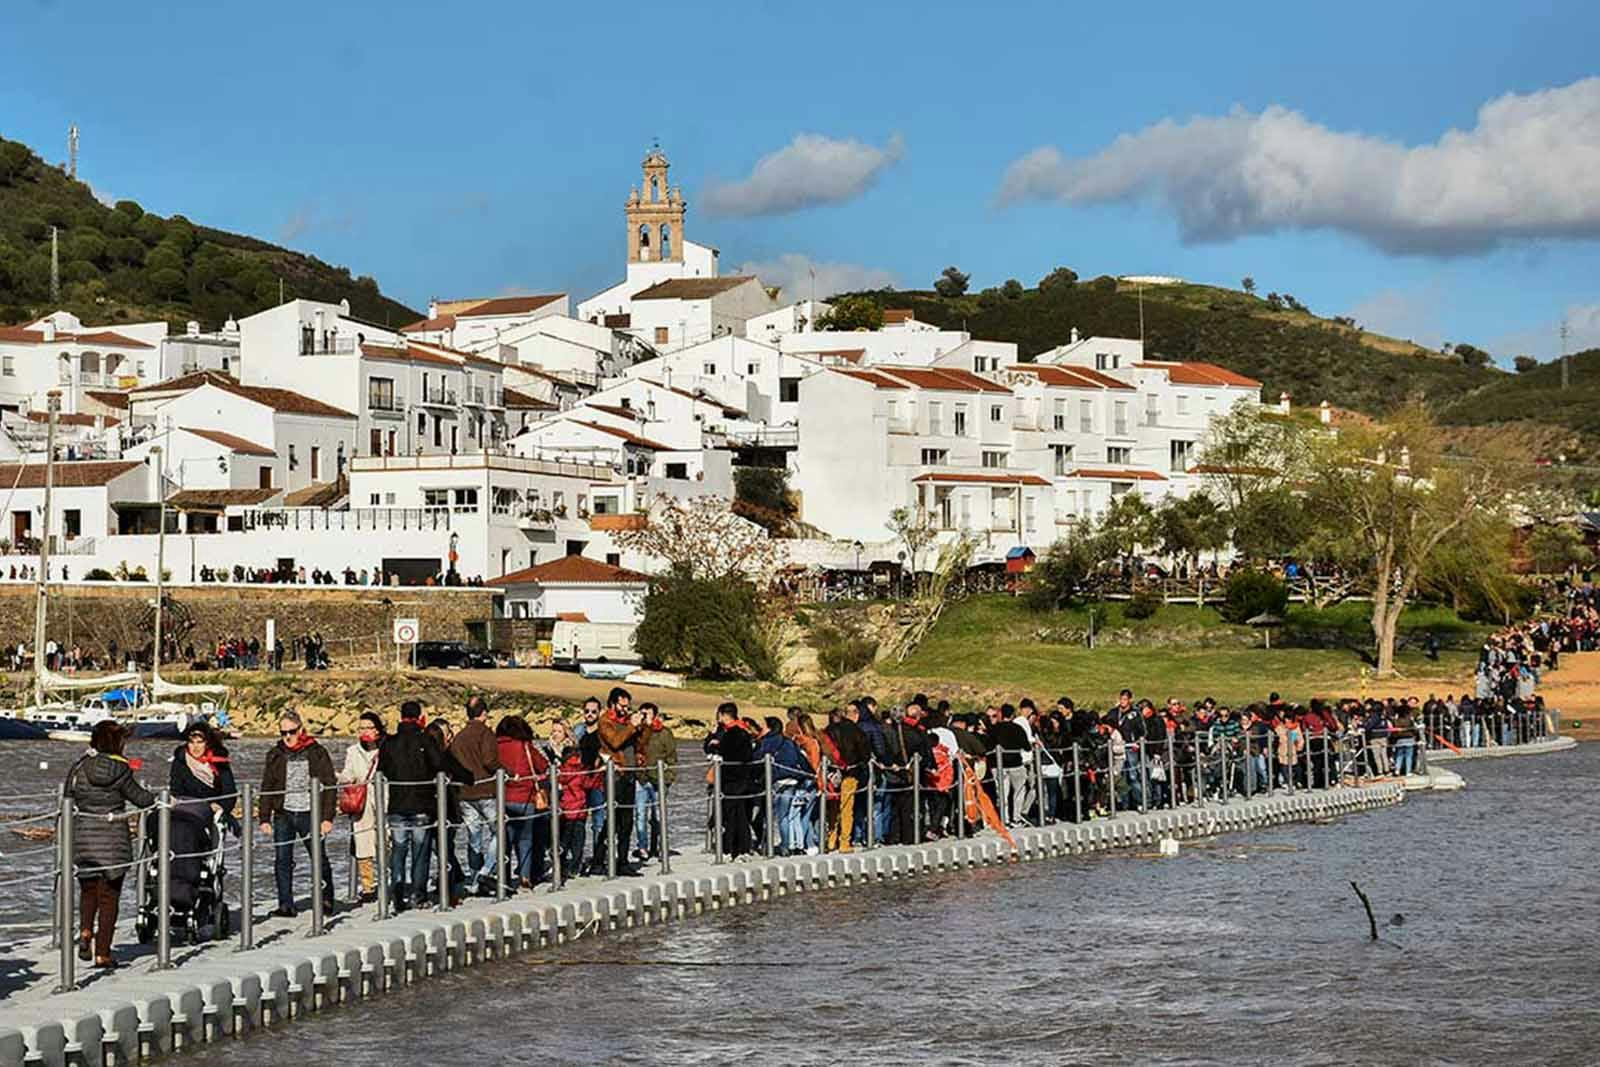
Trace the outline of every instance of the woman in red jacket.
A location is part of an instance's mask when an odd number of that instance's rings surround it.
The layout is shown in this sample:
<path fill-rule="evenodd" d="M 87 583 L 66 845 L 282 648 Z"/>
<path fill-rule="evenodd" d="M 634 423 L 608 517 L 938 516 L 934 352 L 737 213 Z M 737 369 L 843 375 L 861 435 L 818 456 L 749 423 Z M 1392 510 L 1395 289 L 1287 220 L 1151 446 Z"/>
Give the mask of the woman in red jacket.
<path fill-rule="evenodd" d="M 509 868 L 507 878 L 509 886 L 528 889 L 545 879 L 545 862 L 550 842 L 550 825 L 547 779 L 549 761 L 534 739 L 532 729 L 521 716 L 504 715 L 495 730 L 500 766 L 506 771 L 506 826 Z"/>
<path fill-rule="evenodd" d="M 598 734 L 585 735 L 591 740 L 587 754 L 574 742 L 563 724 L 558 724 L 551 732 L 551 747 L 558 761 L 560 790 L 557 802 L 560 810 L 562 871 L 563 879 L 572 877 L 581 870 L 589 812 L 588 803 L 591 791 L 603 789 L 604 779 L 598 768 Z"/>

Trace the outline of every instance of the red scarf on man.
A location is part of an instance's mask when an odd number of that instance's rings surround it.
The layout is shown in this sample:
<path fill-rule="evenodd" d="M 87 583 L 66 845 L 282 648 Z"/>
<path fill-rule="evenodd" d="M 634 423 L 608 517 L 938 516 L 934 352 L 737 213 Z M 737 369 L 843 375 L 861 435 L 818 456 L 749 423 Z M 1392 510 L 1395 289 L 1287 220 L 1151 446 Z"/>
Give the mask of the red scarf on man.
<path fill-rule="evenodd" d="M 308 747 L 315 742 L 315 738 L 307 732 L 301 731 L 295 738 L 283 740 L 283 743 L 286 749 L 291 752 L 298 752 Z"/>

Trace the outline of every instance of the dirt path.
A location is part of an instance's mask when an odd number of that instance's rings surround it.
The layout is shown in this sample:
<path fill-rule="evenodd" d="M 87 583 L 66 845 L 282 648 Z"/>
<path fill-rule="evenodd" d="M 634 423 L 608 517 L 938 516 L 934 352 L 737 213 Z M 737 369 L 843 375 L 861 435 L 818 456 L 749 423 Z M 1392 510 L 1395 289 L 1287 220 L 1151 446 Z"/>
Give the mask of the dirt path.
<path fill-rule="evenodd" d="M 544 694 L 571 701 L 575 706 L 591 695 L 604 700 L 611 686 L 622 684 L 628 689 L 635 704 L 645 701 L 656 702 L 665 712 L 684 718 L 712 722 L 717 705 L 730 697 L 707 692 L 584 678 L 574 672 L 546 669 L 508 669 L 504 670 L 452 670 L 447 673 L 451 680 L 493 689 Z M 784 712 L 782 708 L 747 705 L 741 702 L 741 712 L 746 713 Z"/>
<path fill-rule="evenodd" d="M 1562 732 L 1582 740 L 1600 740 L 1600 652 L 1562 655 L 1560 669 L 1544 674 L 1539 690 L 1549 708 L 1558 709 L 1562 715 Z M 1424 695 L 1428 693 L 1471 692 L 1475 686 L 1471 675 L 1464 675 L 1458 683 L 1419 682 L 1402 679 L 1367 683 L 1366 694 L 1377 697 Z"/>

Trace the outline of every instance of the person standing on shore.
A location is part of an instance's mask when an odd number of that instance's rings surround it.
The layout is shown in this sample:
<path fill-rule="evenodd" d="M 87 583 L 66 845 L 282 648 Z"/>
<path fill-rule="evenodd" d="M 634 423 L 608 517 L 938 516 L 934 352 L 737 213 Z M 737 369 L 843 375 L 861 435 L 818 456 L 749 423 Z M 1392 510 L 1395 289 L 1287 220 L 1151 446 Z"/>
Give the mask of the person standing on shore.
<path fill-rule="evenodd" d="M 375 859 L 376 855 L 376 806 L 370 785 L 376 772 L 386 732 L 381 716 L 368 710 L 358 717 L 358 739 L 347 748 L 339 779 L 340 784 L 367 786 L 366 802 L 359 815 L 352 818 L 352 845 L 361 891 L 360 902 L 368 902 L 375 897 L 376 887 Z"/>
<path fill-rule="evenodd" d="M 848 712 L 837 709 L 830 714 L 830 723 L 821 733 L 823 753 L 829 760 L 829 775 L 823 786 L 830 798 L 838 801 L 831 806 L 826 849 L 847 853 L 852 850 L 852 831 L 857 794 L 861 783 L 866 778 L 868 761 L 872 758 L 872 751 L 867 737 Z"/>
<path fill-rule="evenodd" d="M 750 852 L 752 848 L 752 833 L 748 810 L 748 794 L 752 792 L 752 762 L 754 758 L 754 740 L 740 718 L 737 705 L 726 701 L 717 708 L 717 729 L 704 743 L 704 752 L 721 761 L 721 794 L 722 852 L 729 858 L 737 858 Z"/>
<path fill-rule="evenodd" d="M 305 728 L 300 714 L 287 710 L 280 718 L 280 740 L 268 754 L 264 765 L 258 809 L 261 832 L 272 836 L 274 844 L 274 867 L 278 906 L 272 915 L 292 919 L 296 913 L 293 885 L 295 842 L 303 842 L 309 854 L 313 818 L 319 821 L 322 835 L 332 832 L 336 778 L 328 751 Z M 324 850 L 320 873 L 327 910 L 331 913 L 335 902 L 331 865 Z M 320 810 L 312 811 L 311 783 L 314 778 L 323 785 Z"/>
<path fill-rule="evenodd" d="M 122 725 L 109 719 L 96 724 L 91 735 L 91 751 L 77 761 L 68 772 L 64 789 L 76 809 L 72 858 L 80 890 L 79 958 L 106 969 L 116 966 L 111 951 L 124 877 L 134 861 L 126 814 L 129 805 L 138 810 L 155 804 L 156 797 L 136 780 L 132 763 L 123 755 L 127 732 Z"/>
<path fill-rule="evenodd" d="M 638 765 L 638 744 L 644 732 L 643 716 L 631 710 L 631 695 L 625 688 L 615 687 L 608 694 L 607 708 L 598 725 L 602 755 L 614 768 L 611 782 L 615 791 L 613 816 L 616 820 L 615 835 L 615 864 L 618 874 L 631 876 L 639 873 L 628 858 L 634 823 L 635 786 L 636 782 L 632 769 Z"/>
<path fill-rule="evenodd" d="M 397 912 L 404 912 L 416 903 L 426 885 L 433 846 L 436 803 L 434 779 L 444 768 L 444 754 L 433 735 L 422 727 L 422 709 L 419 701 L 407 700 L 400 705 L 400 719 L 396 733 L 384 739 L 379 752 L 379 768 L 387 784 L 386 822 L 391 837 L 390 882 Z"/>
<path fill-rule="evenodd" d="M 499 748 L 494 732 L 487 725 L 488 701 L 480 693 L 469 698 L 466 707 L 467 724 L 450 744 L 449 750 L 471 778 L 470 784 L 463 785 L 460 792 L 461 809 L 466 841 L 465 896 L 492 896 L 498 863 L 495 773 L 500 769 Z"/>
<path fill-rule="evenodd" d="M 643 726 L 641 739 L 637 745 L 639 771 L 636 792 L 635 836 L 636 840 L 633 858 L 636 863 L 660 856 L 666 845 L 660 819 L 657 768 L 662 767 L 661 775 L 668 789 L 674 784 L 677 758 L 677 744 L 668 717 L 653 703 L 647 702 L 640 705 Z"/>

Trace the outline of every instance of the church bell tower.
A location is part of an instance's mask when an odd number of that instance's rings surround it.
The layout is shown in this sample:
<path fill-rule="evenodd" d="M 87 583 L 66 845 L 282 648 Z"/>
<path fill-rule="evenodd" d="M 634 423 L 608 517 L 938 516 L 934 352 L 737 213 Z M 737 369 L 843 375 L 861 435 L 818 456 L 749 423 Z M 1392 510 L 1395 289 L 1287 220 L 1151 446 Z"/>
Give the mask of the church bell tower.
<path fill-rule="evenodd" d="M 642 185 L 631 191 L 626 207 L 629 263 L 658 262 L 683 262 L 683 225 L 686 205 L 680 189 L 670 186 L 668 176 L 670 164 L 657 143 L 642 161 Z"/>

